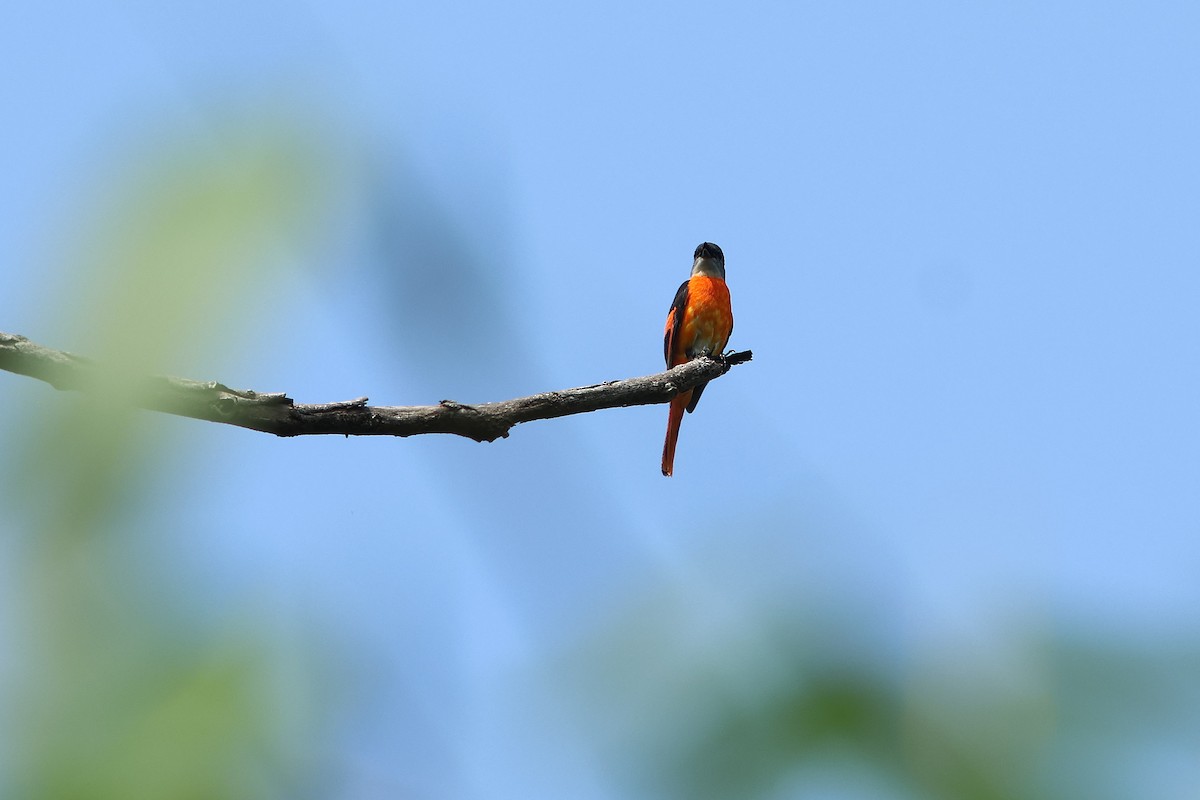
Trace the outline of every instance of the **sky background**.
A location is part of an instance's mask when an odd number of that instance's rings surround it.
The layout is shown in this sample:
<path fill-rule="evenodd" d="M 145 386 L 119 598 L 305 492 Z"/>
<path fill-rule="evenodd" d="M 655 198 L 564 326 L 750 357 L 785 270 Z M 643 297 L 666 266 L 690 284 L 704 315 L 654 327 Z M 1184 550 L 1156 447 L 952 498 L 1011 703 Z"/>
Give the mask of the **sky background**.
<path fill-rule="evenodd" d="M 670 740 L 692 722 L 657 733 L 658 699 L 711 667 L 755 687 L 783 638 L 849 652 L 904 685 L 928 674 L 1043 686 L 1025 651 L 1081 636 L 1150 658 L 1196 637 L 1200 599 L 1200 430 L 1196 423 L 1200 353 L 1200 9 L 1189 3 L 332 4 L 308 3 L 50 4 L 10 10 L 1 31 L 0 329 L 79 354 L 125 358 L 142 369 L 325 402 L 367 395 L 377 405 L 491 401 L 658 371 L 664 315 L 700 241 L 723 247 L 736 322 L 730 346 L 756 357 L 712 385 L 683 425 L 673 479 L 658 474 L 666 407 L 627 408 L 520 426 L 491 445 L 450 437 L 285 439 L 145 412 L 132 417 L 137 445 L 113 445 L 124 470 L 99 528 L 146 604 L 167 606 L 198 629 L 249 626 L 297 657 L 294 694 L 312 703 L 311 731 L 292 749 L 320 755 L 319 797 L 653 797 L 630 742 Z M 1188 797 L 1200 783 L 1200 735 L 1193 718 L 1126 741 L 1115 787 L 1161 778 L 1162 797 Z M 33 380 L 1 373 L 0 479 L 12 486 L 45 431 L 27 420 L 81 403 Z M 0 506 L 0 577 L 24 575 L 55 491 L 43 485 Z M 909 797 L 900 781 L 860 775 L 835 761 L 765 797 Z M 0 620 L 0 675 L 19 675 L 28 601 L 12 587 Z M 213 226 L 196 232 L 161 194 L 209 186 Z M 1194 676 L 1179 689 L 1194 705 L 1200 689 Z"/>

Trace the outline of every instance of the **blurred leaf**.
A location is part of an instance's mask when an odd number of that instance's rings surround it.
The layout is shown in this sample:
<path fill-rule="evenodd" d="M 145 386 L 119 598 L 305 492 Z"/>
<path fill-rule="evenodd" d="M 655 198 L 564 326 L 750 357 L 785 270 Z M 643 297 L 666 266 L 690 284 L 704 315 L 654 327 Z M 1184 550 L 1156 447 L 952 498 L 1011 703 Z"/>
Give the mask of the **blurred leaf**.
<path fill-rule="evenodd" d="M 277 271 L 282 257 L 309 242 L 326 190 L 325 160 L 318 144 L 302 132 L 311 127 L 298 119 L 229 120 L 202 138 L 188 138 L 151 153 L 139 152 L 123 172 L 125 184 L 103 187 L 103 209 L 77 246 L 84 285 L 93 283 L 74 319 L 95 337 L 90 355 L 139 370 L 161 371 L 164 357 L 199 343 L 225 342 L 230 328 L 235 331 L 251 320 L 243 316 L 261 312 L 275 282 L 289 277 Z"/>
<path fill-rule="evenodd" d="M 503 185 L 478 175 L 477 196 L 446 203 L 418 173 L 402 163 L 375 166 L 366 185 L 369 194 L 366 209 L 376 250 L 373 260 L 378 268 L 369 278 L 386 307 L 383 319 L 392 328 L 394 339 L 419 357 L 407 357 L 399 364 L 429 391 L 492 397 L 505 386 L 521 386 L 530 379 L 531 350 L 518 323 L 523 286 L 508 244 L 493 233 L 503 216 Z"/>
<path fill-rule="evenodd" d="M 1021 800 L 1124 797 L 1130 766 L 1147 749 L 1174 742 L 1177 753 L 1200 753 L 1200 648 L 1194 643 L 1166 649 L 1089 644 L 1070 630 L 1055 630 L 1052 639 L 1039 627 L 1024 626 L 992 635 L 985 654 L 969 647 L 914 657 L 902 666 L 882 650 L 869 621 L 838 614 L 816 624 L 802 609 L 830 606 L 810 596 L 781 606 L 744 584 L 745 597 L 725 599 L 740 611 L 715 625 L 707 607 L 709 589 L 698 583 L 663 596 L 651 591 L 594 634 L 559 670 L 570 697 L 584 705 L 590 734 L 613 773 L 625 776 L 628 787 L 648 796 L 716 800 L 828 795 L 830 789 L 858 797 L 864 775 L 875 776 L 870 796 L 917 797 L 933 800 Z"/>
<path fill-rule="evenodd" d="M 12 479 L 5 490 L 26 521 L 20 593 L 29 619 L 11 705 L 19 709 L 19 738 L 5 745 L 14 769 L 0 777 L 0 795 L 52 799 L 295 797 L 295 780 L 307 771 L 294 746 L 312 707 L 284 677 L 308 661 L 304 652 L 280 653 L 270 629 L 247 608 L 236 621 L 201 632 L 187 616 L 168 574 L 178 566 L 137 552 L 136 531 L 140 509 L 154 500 L 151 470 L 170 444 L 145 414 L 129 410 L 130 374 L 166 371 L 190 347 L 225 347 L 256 325 L 283 258 L 309 240 L 323 202 L 320 176 L 327 163 L 299 120 L 250 118 L 226 124 L 206 137 L 169 142 L 112 172 L 121 179 L 97 192 L 104 206 L 97 223 L 78 233 L 77 296 L 61 306 L 88 345 L 86 354 L 108 367 L 103 383 L 84 395 L 58 395 L 27 417 L 24 453 L 9 454 Z M 312 675 L 301 680 L 307 694 L 316 690 Z"/>
<path fill-rule="evenodd" d="M 157 153 L 137 152 L 137 161 L 114 171 L 128 183 L 104 186 L 100 192 L 104 205 L 95 222 L 78 231 L 75 301 L 63 299 L 62 309 L 87 345 L 86 355 L 105 365 L 98 378 L 103 384 L 84 397 L 60 396 L 46 406 L 40 423 L 29 427 L 27 454 L 19 460 L 15 496 L 31 513 L 48 515 L 35 524 L 44 533 L 79 533 L 118 513 L 123 486 L 136 486 L 137 470 L 149 465 L 144 417 L 127 409 L 137 385 L 129 377 L 147 373 L 176 373 L 177 356 L 195 347 L 228 348 L 256 319 L 275 280 L 281 258 L 310 239 L 321 207 L 324 160 L 299 121 L 249 119 L 229 122 L 208 137 L 161 144 Z"/>

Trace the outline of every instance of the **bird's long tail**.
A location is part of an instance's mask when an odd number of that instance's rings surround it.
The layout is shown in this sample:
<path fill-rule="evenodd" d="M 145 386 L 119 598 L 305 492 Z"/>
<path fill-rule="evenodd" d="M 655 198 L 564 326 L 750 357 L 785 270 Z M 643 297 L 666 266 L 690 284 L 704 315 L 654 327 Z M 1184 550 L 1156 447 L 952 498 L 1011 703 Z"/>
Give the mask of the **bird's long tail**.
<path fill-rule="evenodd" d="M 680 394 L 671 400 L 666 438 L 664 445 L 662 459 L 662 475 L 671 477 L 673 470 L 673 462 L 681 423 L 685 409 L 691 398 L 692 390 Z"/>

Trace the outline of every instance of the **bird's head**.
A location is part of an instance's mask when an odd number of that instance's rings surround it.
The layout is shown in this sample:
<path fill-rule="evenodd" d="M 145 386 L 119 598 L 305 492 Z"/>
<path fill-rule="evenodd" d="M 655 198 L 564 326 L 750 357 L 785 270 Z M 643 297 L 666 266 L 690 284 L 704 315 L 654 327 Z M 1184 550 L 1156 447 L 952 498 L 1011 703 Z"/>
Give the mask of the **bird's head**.
<path fill-rule="evenodd" d="M 695 249 L 692 275 L 703 275 L 725 279 L 725 260 L 721 248 L 715 244 L 708 242 L 703 242 Z"/>

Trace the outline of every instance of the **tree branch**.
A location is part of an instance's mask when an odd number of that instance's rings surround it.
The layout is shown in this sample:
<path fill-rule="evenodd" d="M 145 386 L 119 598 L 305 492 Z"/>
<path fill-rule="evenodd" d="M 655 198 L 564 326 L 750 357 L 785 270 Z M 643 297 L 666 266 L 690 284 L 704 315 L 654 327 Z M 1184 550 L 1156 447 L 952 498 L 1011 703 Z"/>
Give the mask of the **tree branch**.
<path fill-rule="evenodd" d="M 481 442 L 506 437 L 515 424 L 612 408 L 668 402 L 674 395 L 724 375 L 732 366 L 752 360 L 752 352 L 747 350 L 716 358 L 703 357 L 658 374 L 545 393 L 499 402 L 471 405 L 445 400 L 433 406 L 368 406 L 366 397 L 325 404 L 298 404 L 284 394 L 233 389 L 222 384 L 158 376 L 121 379 L 137 407 L 285 436 L 323 434 L 408 436 L 431 433 L 457 434 Z M 0 369 L 40 379 L 61 390 L 91 391 L 101 384 L 106 375 L 95 363 L 82 357 L 38 345 L 21 336 L 0 332 Z"/>

